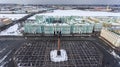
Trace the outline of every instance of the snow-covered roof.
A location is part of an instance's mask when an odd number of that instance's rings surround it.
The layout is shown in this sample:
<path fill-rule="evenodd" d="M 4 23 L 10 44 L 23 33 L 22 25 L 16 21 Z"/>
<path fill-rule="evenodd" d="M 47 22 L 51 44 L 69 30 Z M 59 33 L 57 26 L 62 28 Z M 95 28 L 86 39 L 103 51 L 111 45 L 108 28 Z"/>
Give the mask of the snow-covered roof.
<path fill-rule="evenodd" d="M 13 20 L 16 20 L 21 18 L 29 14 L 0 14 L 0 18 L 9 18 Z"/>
<path fill-rule="evenodd" d="M 45 13 L 37 14 L 37 15 L 41 15 L 52 16 L 120 16 L 120 13 L 107 12 L 95 11 L 90 11 L 76 10 L 54 10 L 54 12 L 50 13 Z M 27 19 L 35 19 L 35 17 L 36 15 L 33 16 Z"/>

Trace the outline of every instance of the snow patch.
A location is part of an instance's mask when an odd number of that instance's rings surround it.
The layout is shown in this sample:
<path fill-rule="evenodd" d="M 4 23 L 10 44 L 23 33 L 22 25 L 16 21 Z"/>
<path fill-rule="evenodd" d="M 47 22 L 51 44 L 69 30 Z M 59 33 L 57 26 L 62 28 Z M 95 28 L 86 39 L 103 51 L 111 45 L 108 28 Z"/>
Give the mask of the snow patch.
<path fill-rule="evenodd" d="M 0 35 L 20 35 L 21 36 L 23 34 L 19 32 L 18 28 L 19 28 L 18 24 L 16 24 L 7 29 L 1 32 L 0 31 Z"/>
<path fill-rule="evenodd" d="M 119 64 L 120 66 L 120 61 Z"/>
<path fill-rule="evenodd" d="M 61 51 L 61 55 L 59 57 L 57 54 L 57 50 L 52 50 L 50 53 L 50 55 L 51 61 L 56 62 L 60 62 L 69 60 L 68 59 L 68 57 L 66 51 L 63 49 L 59 50 Z"/>
<path fill-rule="evenodd" d="M 120 56 L 115 53 L 115 51 L 112 51 L 111 54 L 116 58 L 120 59 Z"/>

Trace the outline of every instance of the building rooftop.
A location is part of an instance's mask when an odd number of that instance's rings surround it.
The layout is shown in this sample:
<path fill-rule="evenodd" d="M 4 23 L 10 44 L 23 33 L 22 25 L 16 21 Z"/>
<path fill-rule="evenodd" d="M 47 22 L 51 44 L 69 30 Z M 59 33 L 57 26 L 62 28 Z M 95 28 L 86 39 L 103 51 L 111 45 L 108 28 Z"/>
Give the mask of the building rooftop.
<path fill-rule="evenodd" d="M 41 15 L 54 16 L 120 16 L 120 13 L 107 12 L 97 11 L 90 11 L 76 10 L 54 10 L 54 12 L 48 13 L 44 13 L 38 14 L 36 15 Z M 31 17 L 27 19 L 35 19 L 35 16 Z"/>

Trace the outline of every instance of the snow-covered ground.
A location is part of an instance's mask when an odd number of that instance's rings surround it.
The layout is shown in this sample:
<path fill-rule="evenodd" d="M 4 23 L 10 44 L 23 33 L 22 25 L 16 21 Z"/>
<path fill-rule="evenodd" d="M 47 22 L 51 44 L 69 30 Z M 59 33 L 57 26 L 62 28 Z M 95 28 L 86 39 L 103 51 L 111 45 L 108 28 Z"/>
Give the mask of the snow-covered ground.
<path fill-rule="evenodd" d="M 1 32 L 0 31 L 0 36 L 7 35 L 8 35 L 21 36 L 23 34 L 19 32 L 21 31 L 19 29 L 18 31 L 19 25 L 17 24 L 14 25 L 5 30 Z"/>
<path fill-rule="evenodd" d="M 54 10 L 54 12 L 50 13 L 44 13 L 38 14 L 36 15 L 40 15 L 53 16 L 119 16 L 120 18 L 120 13 L 107 12 L 95 11 L 90 11 L 76 10 Z M 35 19 L 35 15 L 29 18 L 30 19 Z"/>
<path fill-rule="evenodd" d="M 9 18 L 13 20 L 16 20 L 21 18 L 29 14 L 0 14 L 0 18 Z"/>
<path fill-rule="evenodd" d="M 18 24 L 16 24 L 7 29 L 1 32 L 0 31 L 0 36 L 3 35 L 18 35 L 16 36 L 21 35 L 23 35 L 19 32 L 18 28 Z M 9 18 L 13 20 L 17 20 L 29 14 L 0 14 L 0 18 Z"/>

